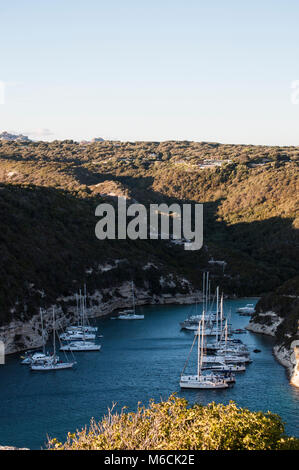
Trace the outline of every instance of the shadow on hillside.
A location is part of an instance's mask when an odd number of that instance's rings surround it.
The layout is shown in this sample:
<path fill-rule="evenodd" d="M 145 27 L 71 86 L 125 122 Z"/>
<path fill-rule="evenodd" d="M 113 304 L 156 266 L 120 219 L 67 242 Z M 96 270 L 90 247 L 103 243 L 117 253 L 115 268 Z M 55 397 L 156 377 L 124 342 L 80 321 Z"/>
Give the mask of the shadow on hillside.
<path fill-rule="evenodd" d="M 191 279 L 200 287 L 202 270 L 210 271 L 214 284 L 219 283 L 224 292 L 242 295 L 254 295 L 273 290 L 287 280 L 296 276 L 299 262 L 298 231 L 293 228 L 291 219 L 276 217 L 267 220 L 229 225 L 218 219 L 217 211 L 221 200 L 204 204 L 204 248 L 193 252 L 184 251 L 183 247 L 155 240 L 113 240 L 99 241 L 95 236 L 95 225 L 98 220 L 95 216 L 95 209 L 101 198 L 77 196 L 66 191 L 52 188 L 0 184 L 0 213 L 1 219 L 0 242 L 0 311 L 7 312 L 7 308 L 14 308 L 17 299 L 26 299 L 28 312 L 37 303 L 41 301 L 39 292 L 47 285 L 47 301 L 68 293 L 86 282 L 91 290 L 99 285 L 111 286 L 116 275 L 118 280 L 133 278 L 141 284 L 147 274 L 143 268 L 149 260 L 155 260 L 156 265 L 167 266 L 170 272 L 177 272 Z M 183 203 L 188 201 L 165 197 L 149 188 L 144 190 L 136 184 L 135 193 L 140 203 L 147 202 Z M 130 259 L 128 266 L 109 273 L 88 275 L 86 270 L 113 259 Z M 226 266 L 209 264 L 211 258 L 227 262 Z M 129 182 L 126 178 L 113 178 L 125 184 Z M 158 270 L 155 282 L 158 286 L 161 274 Z M 150 184 L 150 178 L 145 183 Z"/>

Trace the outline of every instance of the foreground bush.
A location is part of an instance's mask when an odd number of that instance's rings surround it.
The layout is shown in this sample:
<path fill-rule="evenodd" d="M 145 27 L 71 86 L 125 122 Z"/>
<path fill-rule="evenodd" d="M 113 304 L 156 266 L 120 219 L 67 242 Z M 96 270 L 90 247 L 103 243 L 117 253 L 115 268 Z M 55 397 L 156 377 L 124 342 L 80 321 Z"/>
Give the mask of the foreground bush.
<path fill-rule="evenodd" d="M 253 412 L 246 409 L 239 408 L 232 402 L 226 405 L 212 403 L 206 406 L 196 404 L 190 407 L 185 399 L 172 396 L 167 401 L 159 403 L 150 402 L 149 408 L 139 406 L 137 412 L 125 413 L 123 411 L 119 414 L 109 410 L 108 416 L 98 423 L 92 421 L 89 429 L 84 429 L 74 434 L 69 434 L 66 443 L 63 444 L 54 439 L 49 442 L 49 448 L 55 450 L 184 450 L 250 450 L 299 449 L 299 439 L 286 437 L 284 433 L 284 426 L 279 416 L 271 413 Z"/>

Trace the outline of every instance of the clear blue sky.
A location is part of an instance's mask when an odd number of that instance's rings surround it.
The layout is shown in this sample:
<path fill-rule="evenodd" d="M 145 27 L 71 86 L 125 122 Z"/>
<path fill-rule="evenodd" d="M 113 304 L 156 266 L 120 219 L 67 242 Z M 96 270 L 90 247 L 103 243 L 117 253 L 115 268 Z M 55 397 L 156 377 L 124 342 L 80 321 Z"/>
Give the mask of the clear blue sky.
<path fill-rule="evenodd" d="M 0 105 L 0 130 L 23 132 L 46 140 L 69 138 L 79 140 L 99 136 L 124 140 L 154 140 L 181 139 L 241 143 L 288 145 L 299 145 L 299 106 L 291 103 L 291 83 L 299 78 L 299 2 L 295 0 L 252 0 L 247 2 L 230 0 L 179 0 L 106 0 L 12 0 L 0 2 L 0 81 L 5 82 L 5 103 Z"/>

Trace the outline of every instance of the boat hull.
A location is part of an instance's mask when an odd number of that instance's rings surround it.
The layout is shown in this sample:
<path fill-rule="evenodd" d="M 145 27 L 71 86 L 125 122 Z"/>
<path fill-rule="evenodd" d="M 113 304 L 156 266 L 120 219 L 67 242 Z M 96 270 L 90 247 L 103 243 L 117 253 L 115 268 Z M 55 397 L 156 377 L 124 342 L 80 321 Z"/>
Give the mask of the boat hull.
<path fill-rule="evenodd" d="M 97 344 L 92 345 L 88 344 L 81 344 L 83 345 L 77 344 L 67 344 L 69 345 L 62 346 L 60 349 L 60 350 L 65 351 L 80 352 L 93 351 L 100 351 L 101 347 L 101 345 L 95 345 Z"/>
<path fill-rule="evenodd" d="M 75 364 L 76 363 L 60 363 L 56 364 L 52 364 L 36 365 L 32 364 L 30 368 L 33 371 L 48 371 L 61 370 L 68 369 L 72 368 Z"/>
<path fill-rule="evenodd" d="M 117 317 L 117 319 L 122 320 L 128 320 L 126 321 L 135 320 L 142 320 L 144 319 L 144 315 L 133 315 L 127 314 L 129 315 L 121 315 Z"/>
<path fill-rule="evenodd" d="M 223 380 L 207 380 L 205 379 L 201 376 L 183 376 L 180 381 L 180 387 L 182 388 L 197 389 L 223 389 L 228 388 L 228 383 Z"/>

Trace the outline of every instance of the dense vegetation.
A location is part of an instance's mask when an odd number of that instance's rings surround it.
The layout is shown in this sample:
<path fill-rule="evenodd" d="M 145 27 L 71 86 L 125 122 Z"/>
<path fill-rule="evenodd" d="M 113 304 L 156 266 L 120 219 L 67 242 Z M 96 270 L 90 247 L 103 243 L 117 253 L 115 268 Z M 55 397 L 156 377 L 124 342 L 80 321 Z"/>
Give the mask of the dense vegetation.
<path fill-rule="evenodd" d="M 298 240 L 298 170 L 299 148 L 228 145 L 213 143 L 179 142 L 114 142 L 106 141 L 80 144 L 72 141 L 36 142 L 0 142 L 0 211 L 1 219 L 0 242 L 1 253 L 0 264 L 1 279 L 0 290 L 0 324 L 15 318 L 30 317 L 40 304 L 48 305 L 61 295 L 72 293 L 85 281 L 90 292 L 97 288 L 116 285 L 123 280 L 134 279 L 139 287 L 145 286 L 150 293 L 173 292 L 183 288 L 176 279 L 183 276 L 200 287 L 202 271 L 208 269 L 215 280 L 227 294 L 247 295 L 268 292 L 297 275 L 299 255 Z M 204 202 L 204 248 L 197 252 L 188 253 L 180 246 L 164 241 L 98 241 L 94 234 L 96 219 L 94 212 L 98 203 L 118 195 L 123 195 L 145 204 L 153 202 Z M 171 272 L 175 286 L 161 286 L 160 277 Z M 98 264 L 113 263 L 122 260 L 112 271 L 102 273 Z M 207 263 L 212 258 L 227 261 L 225 268 Z M 143 269 L 149 262 L 153 263 L 150 269 Z"/>
<path fill-rule="evenodd" d="M 172 396 L 165 402 L 157 403 L 151 402 L 149 408 L 139 406 L 137 412 L 127 413 L 123 412 L 119 414 L 111 412 L 98 423 L 92 421 L 89 429 L 84 429 L 73 434 L 69 434 L 67 440 L 64 444 L 55 439 L 49 441 L 49 447 L 54 450 L 177 450 L 262 450 L 293 449 L 299 450 L 299 439 L 286 437 L 284 433 L 284 427 L 280 417 L 272 413 L 252 412 L 246 409 L 239 408 L 232 402 L 228 405 L 211 403 L 207 406 L 196 404 L 190 407 L 185 399 Z"/>

